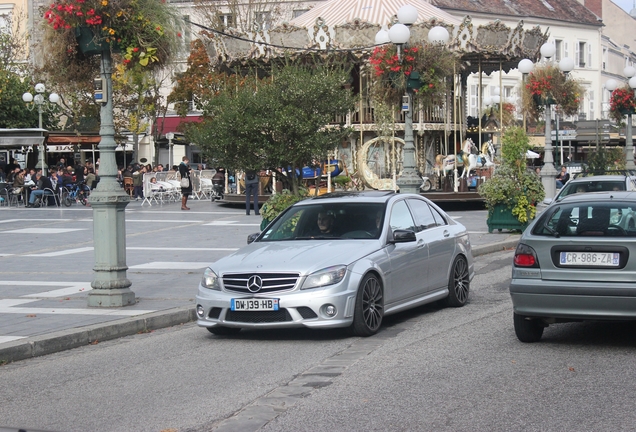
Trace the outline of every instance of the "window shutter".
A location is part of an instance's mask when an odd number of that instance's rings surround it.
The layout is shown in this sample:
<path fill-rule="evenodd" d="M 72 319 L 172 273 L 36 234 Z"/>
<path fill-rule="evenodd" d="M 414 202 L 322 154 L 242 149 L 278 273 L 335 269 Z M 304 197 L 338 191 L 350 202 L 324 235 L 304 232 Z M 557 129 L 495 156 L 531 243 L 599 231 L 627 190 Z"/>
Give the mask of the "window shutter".
<path fill-rule="evenodd" d="M 569 57 L 569 46 L 567 41 L 564 41 L 563 45 L 564 49 L 564 57 Z"/>
<path fill-rule="evenodd" d="M 580 67 L 580 55 L 579 48 L 580 44 L 579 43 L 575 43 L 575 65 L 576 67 Z"/>
<path fill-rule="evenodd" d="M 592 68 L 592 53 L 591 44 L 589 43 L 586 44 L 587 54 L 587 66 L 588 68 Z"/>

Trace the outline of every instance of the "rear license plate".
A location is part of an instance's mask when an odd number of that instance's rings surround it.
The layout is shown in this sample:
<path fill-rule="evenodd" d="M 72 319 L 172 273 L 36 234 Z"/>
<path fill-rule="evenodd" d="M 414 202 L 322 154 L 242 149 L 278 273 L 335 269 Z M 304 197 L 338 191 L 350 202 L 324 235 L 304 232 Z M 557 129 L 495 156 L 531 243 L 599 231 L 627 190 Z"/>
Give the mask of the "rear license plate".
<path fill-rule="evenodd" d="M 618 267 L 620 262 L 620 253 L 602 252 L 560 252 L 560 265 L 565 266 L 588 266 L 592 267 L 596 266 L 609 267 Z"/>
<path fill-rule="evenodd" d="M 279 310 L 279 299 L 231 299 L 231 311 L 275 311 Z"/>

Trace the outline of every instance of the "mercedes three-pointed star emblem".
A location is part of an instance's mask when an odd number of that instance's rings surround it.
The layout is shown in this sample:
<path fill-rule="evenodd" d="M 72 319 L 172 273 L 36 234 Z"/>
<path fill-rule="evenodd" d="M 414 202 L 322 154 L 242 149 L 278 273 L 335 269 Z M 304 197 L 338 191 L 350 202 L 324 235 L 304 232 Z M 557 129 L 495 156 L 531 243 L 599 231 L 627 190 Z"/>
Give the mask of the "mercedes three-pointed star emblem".
<path fill-rule="evenodd" d="M 257 275 L 252 275 L 248 280 L 247 284 L 247 288 L 250 292 L 254 293 L 259 292 L 262 288 L 263 284 L 262 279 L 261 277 Z"/>

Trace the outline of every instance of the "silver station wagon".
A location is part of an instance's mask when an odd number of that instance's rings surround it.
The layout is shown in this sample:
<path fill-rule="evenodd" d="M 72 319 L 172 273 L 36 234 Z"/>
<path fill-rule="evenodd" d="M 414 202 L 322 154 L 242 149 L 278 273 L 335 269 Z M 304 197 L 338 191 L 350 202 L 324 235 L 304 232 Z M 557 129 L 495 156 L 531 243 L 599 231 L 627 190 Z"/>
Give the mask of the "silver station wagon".
<path fill-rule="evenodd" d="M 242 328 L 263 329 L 298 327 L 319 328 L 348 328 L 353 335 L 370 336 L 379 330 L 384 316 L 436 301 L 455 307 L 463 306 L 468 300 L 470 282 L 474 275 L 473 259 L 468 234 L 464 226 L 456 222 L 430 201 L 416 194 L 400 194 L 384 191 L 334 193 L 302 201 L 287 209 L 262 232 L 249 239 L 250 243 L 236 252 L 210 265 L 205 271 L 196 296 L 197 324 L 218 335 L 233 334 Z"/>
<path fill-rule="evenodd" d="M 571 321 L 594 320 L 636 320 L 636 193 L 616 191 L 569 195 L 545 209 L 537 219 L 524 232 L 515 251 L 510 288 L 514 311 L 513 316 L 516 335 L 522 342 L 535 342 L 541 339 L 545 327 L 551 324 Z"/>

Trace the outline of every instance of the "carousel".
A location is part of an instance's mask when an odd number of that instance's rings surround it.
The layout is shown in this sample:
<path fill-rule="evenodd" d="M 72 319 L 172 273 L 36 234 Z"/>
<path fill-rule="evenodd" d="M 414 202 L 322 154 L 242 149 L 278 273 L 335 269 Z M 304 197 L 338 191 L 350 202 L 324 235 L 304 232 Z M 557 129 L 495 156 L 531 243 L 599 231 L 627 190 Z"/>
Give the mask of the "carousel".
<path fill-rule="evenodd" d="M 486 25 L 473 25 L 470 15 L 461 20 L 421 0 L 410 0 L 409 4 L 417 10 L 417 18 L 409 27 L 411 44 L 428 40 L 442 29 L 448 33 L 448 39 L 436 42 L 458 60 L 451 73 L 444 81 L 443 96 L 434 104 L 413 103 L 409 110 L 394 110 L 387 129 L 386 117 L 380 120 L 378 99 L 373 97 L 377 81 L 370 63 L 383 41 L 378 36 L 391 30 L 398 22 L 396 13 L 404 3 L 393 0 L 330 0 L 316 7 L 289 22 L 270 29 L 262 28 L 256 24 L 251 32 L 243 32 L 231 29 L 203 36 L 211 62 L 229 71 L 246 64 L 260 61 L 265 66 L 274 59 L 287 56 L 344 55 L 353 64 L 349 85 L 358 98 L 358 107 L 347 115 L 345 122 L 354 132 L 347 141 L 334 144 L 333 152 L 324 159 L 334 159 L 338 169 L 323 169 L 322 173 L 344 174 L 356 188 L 399 189 L 400 178 L 406 170 L 415 170 L 421 178 L 421 190 L 455 194 L 467 191 L 470 185 L 469 174 L 493 167 L 496 151 L 480 120 L 476 142 L 467 137 L 466 92 L 467 79 L 472 74 L 478 74 L 481 89 L 481 77 L 497 71 L 505 73 L 515 68 L 521 58 L 538 59 L 540 47 L 549 37 L 538 26 L 528 30 L 522 21 L 512 28 L 497 20 Z M 414 148 L 414 167 L 405 162 L 410 145 Z M 479 94 L 479 107 L 482 114 L 482 96 Z"/>

